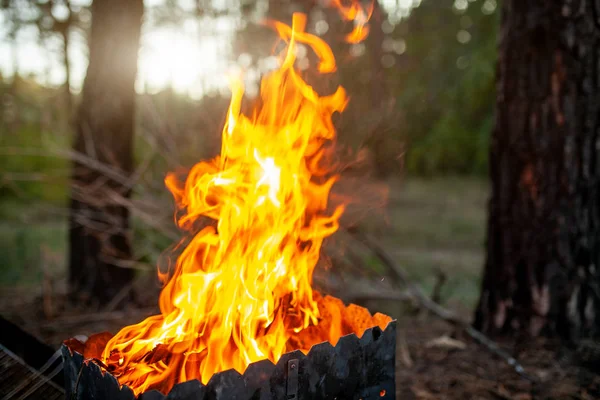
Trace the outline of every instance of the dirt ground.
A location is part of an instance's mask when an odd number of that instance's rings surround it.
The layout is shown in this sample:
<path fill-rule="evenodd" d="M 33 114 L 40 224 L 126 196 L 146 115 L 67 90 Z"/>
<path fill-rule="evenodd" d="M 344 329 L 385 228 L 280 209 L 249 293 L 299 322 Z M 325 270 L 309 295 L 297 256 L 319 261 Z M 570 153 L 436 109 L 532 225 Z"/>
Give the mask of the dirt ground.
<path fill-rule="evenodd" d="M 452 329 L 441 321 L 415 317 L 400 320 L 396 367 L 397 373 L 397 398 L 402 400 L 421 399 L 510 399 L 520 400 L 541 399 L 600 399 L 600 370 L 580 365 L 575 353 L 562 348 L 558 342 L 547 339 L 503 341 L 502 345 L 516 357 L 529 375 L 538 381 L 531 382 L 519 376 L 514 369 L 466 337 L 457 337 L 457 342 L 439 339 L 453 336 Z"/>
<path fill-rule="evenodd" d="M 544 399 L 600 399 L 600 370 L 581 365 L 575 353 L 562 349 L 559 343 L 548 339 L 538 339 L 531 341 L 515 340 L 502 342 L 503 346 L 519 359 L 528 374 L 537 380 L 532 382 L 522 378 L 509 366 L 469 339 L 455 332 L 444 322 L 421 313 L 415 316 L 403 316 L 397 320 L 398 333 L 396 362 L 397 380 L 397 399 L 407 400 L 416 399 L 513 399 L 517 400 Z M 154 307 L 131 308 L 124 311 L 98 312 L 75 310 L 62 310 L 61 315 L 49 320 L 44 314 L 44 302 L 39 298 L 30 301 L 16 291 L 3 291 L 0 297 L 0 314 L 16 323 L 45 342 L 57 348 L 65 338 L 105 331 L 115 332 L 123 326 L 139 321 L 146 316 L 158 312 Z"/>

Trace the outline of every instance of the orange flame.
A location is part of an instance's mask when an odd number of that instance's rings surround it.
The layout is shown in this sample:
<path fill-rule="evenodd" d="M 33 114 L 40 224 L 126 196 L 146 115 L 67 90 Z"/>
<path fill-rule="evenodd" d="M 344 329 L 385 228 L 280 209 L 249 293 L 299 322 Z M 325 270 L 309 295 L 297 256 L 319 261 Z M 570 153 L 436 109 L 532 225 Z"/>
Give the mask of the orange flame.
<path fill-rule="evenodd" d="M 208 217 L 217 223 L 196 233 L 179 257 L 174 274 L 162 291 L 159 300 L 161 315 L 151 317 L 136 325 L 126 327 L 110 340 L 101 357 L 121 383 L 130 386 L 136 394 L 155 388 L 166 392 L 177 382 L 199 379 L 206 384 L 214 373 L 233 368 L 242 373 L 250 363 L 267 358 L 275 362 L 293 345 L 305 350 L 313 343 L 329 340 L 335 343 L 340 336 L 353 331 L 342 326 L 341 316 L 343 304 L 323 307 L 311 287 L 313 271 L 318 261 L 323 240 L 336 231 L 344 207 L 340 206 L 329 215 L 326 210 L 330 190 L 336 178 L 325 178 L 329 171 L 321 165 L 328 145 L 336 138 L 331 115 L 343 110 L 347 102 L 345 91 L 340 86 L 332 95 L 321 97 L 305 82 L 294 68 L 297 43 L 308 44 L 320 59 L 319 70 L 324 73 L 334 71 L 336 66 L 331 49 L 319 38 L 305 32 L 306 19 L 303 14 L 294 14 L 292 28 L 276 21 L 272 25 L 288 45 L 278 69 L 261 82 L 260 104 L 250 117 L 240 112 L 244 90 L 240 81 L 234 82 L 232 99 L 223 131 L 221 155 L 212 160 L 195 164 L 183 185 L 171 173 L 165 183 L 173 194 L 178 206 L 185 214 L 178 221 L 179 226 L 191 232 L 198 218 Z M 308 339 L 305 334 L 317 325 L 325 312 L 330 313 L 327 329 Z M 380 321 L 383 328 L 390 318 Z"/>
<path fill-rule="evenodd" d="M 359 0 L 350 0 L 349 5 L 342 4 L 343 0 L 331 0 L 331 2 L 338 10 L 340 14 L 345 20 L 354 22 L 354 26 L 353 31 L 346 35 L 345 40 L 349 43 L 355 44 L 364 40 L 369 35 L 369 27 L 367 24 L 371 17 L 374 9 L 374 0 L 371 1 L 369 7 L 364 7 Z"/>

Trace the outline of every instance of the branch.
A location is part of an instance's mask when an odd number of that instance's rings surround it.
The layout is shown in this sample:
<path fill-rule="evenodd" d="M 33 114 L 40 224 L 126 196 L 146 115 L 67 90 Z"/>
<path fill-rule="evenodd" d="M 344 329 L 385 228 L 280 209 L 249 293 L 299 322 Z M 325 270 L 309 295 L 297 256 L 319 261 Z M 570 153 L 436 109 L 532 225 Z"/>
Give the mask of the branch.
<path fill-rule="evenodd" d="M 360 292 L 349 294 L 343 297 L 346 302 L 355 304 L 362 303 L 369 301 L 382 301 L 409 302 L 414 301 L 414 297 L 408 293 L 404 292 L 377 292 L 369 291 L 367 292 Z"/>
<path fill-rule="evenodd" d="M 80 325 L 88 323 L 113 321 L 130 318 L 131 319 L 138 318 L 141 316 L 149 316 L 157 313 L 156 307 L 152 307 L 150 308 L 146 308 L 127 311 L 95 312 L 95 313 L 73 315 L 54 319 L 55 320 L 41 322 L 41 323 L 35 325 L 39 328 L 53 329 L 58 328 L 64 328 L 65 326 Z"/>
<path fill-rule="evenodd" d="M 389 271 L 391 276 L 399 285 L 407 287 L 408 291 L 421 306 L 453 326 L 466 332 L 471 338 L 491 352 L 502 359 L 515 370 L 518 375 L 532 382 L 537 382 L 536 378 L 527 374 L 521 364 L 505 350 L 501 349 L 499 345 L 452 312 L 448 310 L 431 300 L 418 285 L 411 282 L 406 272 L 396 263 L 392 259 L 378 244 L 373 241 L 366 235 L 361 233 L 355 228 L 347 228 L 349 234 L 369 248 L 372 252 L 386 267 Z"/>

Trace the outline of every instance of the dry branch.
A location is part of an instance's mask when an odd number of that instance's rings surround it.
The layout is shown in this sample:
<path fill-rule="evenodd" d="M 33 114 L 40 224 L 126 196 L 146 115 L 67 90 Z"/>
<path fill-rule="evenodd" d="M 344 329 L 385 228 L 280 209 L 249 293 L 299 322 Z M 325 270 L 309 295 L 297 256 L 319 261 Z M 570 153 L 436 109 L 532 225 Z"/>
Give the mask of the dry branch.
<path fill-rule="evenodd" d="M 410 281 L 408 275 L 377 243 L 355 228 L 347 228 L 348 233 L 371 250 L 374 255 L 384 264 L 389 271 L 392 278 L 398 285 L 406 287 L 408 291 L 421 306 L 429 311 L 436 316 L 449 323 L 454 327 L 467 333 L 470 337 L 489 351 L 502 359 L 515 370 L 518 375 L 532 382 L 537 382 L 536 378 L 526 373 L 523 367 L 517 360 L 504 350 L 495 342 L 477 330 L 470 324 L 460 318 L 455 314 L 431 300 L 424 292 L 420 286 Z"/>
<path fill-rule="evenodd" d="M 59 327 L 62 328 L 67 325 L 78 325 L 96 322 L 105 322 L 111 320 L 118 320 L 133 317 L 139 318 L 139 316 L 147 316 L 155 314 L 157 311 L 155 307 L 139 309 L 128 311 L 94 312 L 96 313 L 81 314 L 57 318 L 51 321 L 46 321 L 36 325 L 41 328 L 55 328 Z"/>
<path fill-rule="evenodd" d="M 375 292 L 370 291 L 366 292 L 359 292 L 350 294 L 346 296 L 344 300 L 350 303 L 354 303 L 358 304 L 367 301 L 379 301 L 377 300 L 390 301 L 405 302 L 414 300 L 414 297 L 410 293 L 404 292 Z"/>

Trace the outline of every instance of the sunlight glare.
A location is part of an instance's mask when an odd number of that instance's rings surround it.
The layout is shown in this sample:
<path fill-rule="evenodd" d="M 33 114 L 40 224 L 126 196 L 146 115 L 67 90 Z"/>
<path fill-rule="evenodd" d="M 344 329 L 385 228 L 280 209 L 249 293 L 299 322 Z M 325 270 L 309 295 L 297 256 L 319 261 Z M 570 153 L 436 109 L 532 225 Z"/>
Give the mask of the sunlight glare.
<path fill-rule="evenodd" d="M 147 33 L 140 50 L 139 65 L 139 78 L 145 89 L 151 92 L 155 92 L 169 86 L 178 92 L 193 95 L 195 91 L 209 89 L 209 87 L 204 87 L 201 81 L 212 75 L 218 78 L 222 73 L 224 60 L 220 60 L 216 42 L 212 40 L 198 40 L 194 34 L 185 32 L 179 29 L 169 28 L 161 28 Z M 210 83 L 213 89 L 216 83 L 213 78 Z"/>

